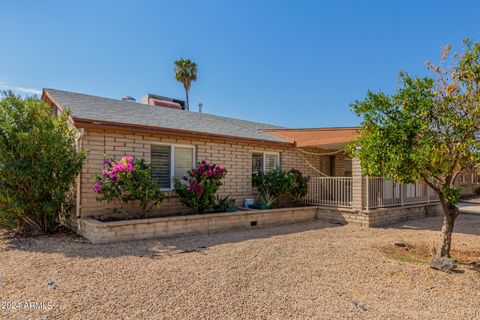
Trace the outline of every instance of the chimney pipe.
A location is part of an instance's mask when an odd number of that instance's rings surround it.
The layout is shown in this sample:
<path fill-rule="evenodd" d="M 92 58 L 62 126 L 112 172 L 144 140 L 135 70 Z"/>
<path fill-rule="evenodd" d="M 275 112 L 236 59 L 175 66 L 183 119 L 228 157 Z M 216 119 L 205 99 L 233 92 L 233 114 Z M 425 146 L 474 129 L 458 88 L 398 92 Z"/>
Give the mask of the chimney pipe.
<path fill-rule="evenodd" d="M 203 104 L 201 103 L 198 104 L 199 112 L 200 113 L 202 113 L 202 110 Z"/>

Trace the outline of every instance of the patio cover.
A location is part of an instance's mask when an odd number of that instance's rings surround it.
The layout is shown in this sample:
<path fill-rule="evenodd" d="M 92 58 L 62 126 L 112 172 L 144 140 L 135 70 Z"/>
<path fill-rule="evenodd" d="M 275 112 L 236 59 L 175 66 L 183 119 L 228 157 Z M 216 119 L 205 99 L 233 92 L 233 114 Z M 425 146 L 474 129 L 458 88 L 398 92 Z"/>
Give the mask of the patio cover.
<path fill-rule="evenodd" d="M 358 137 L 358 132 L 359 128 L 353 127 L 348 128 L 310 128 L 288 129 L 268 129 L 263 131 L 269 134 L 296 144 L 297 147 L 321 147 L 327 149 L 343 149 L 346 144 L 357 139 Z"/>

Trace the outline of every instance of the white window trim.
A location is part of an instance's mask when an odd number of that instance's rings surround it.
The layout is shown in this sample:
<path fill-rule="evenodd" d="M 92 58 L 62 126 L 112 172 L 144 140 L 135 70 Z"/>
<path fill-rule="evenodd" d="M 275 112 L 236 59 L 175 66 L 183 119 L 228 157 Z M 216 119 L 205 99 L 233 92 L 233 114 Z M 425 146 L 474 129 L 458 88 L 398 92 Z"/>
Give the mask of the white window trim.
<path fill-rule="evenodd" d="M 257 153 L 262 154 L 262 162 L 263 160 L 262 167 L 262 172 L 265 173 L 266 165 L 266 155 L 276 155 L 276 168 L 280 168 L 280 152 L 269 152 L 257 150 L 250 151 L 253 156 L 253 153 Z"/>
<path fill-rule="evenodd" d="M 174 167 L 174 151 L 175 147 L 188 148 L 192 149 L 193 156 L 192 157 L 192 168 L 194 168 L 196 164 L 196 146 L 192 145 L 180 144 L 167 143 L 157 142 L 152 142 L 151 145 L 157 145 L 170 146 L 170 188 L 160 188 L 161 191 L 166 191 L 168 192 L 173 191 L 173 187 Z"/>

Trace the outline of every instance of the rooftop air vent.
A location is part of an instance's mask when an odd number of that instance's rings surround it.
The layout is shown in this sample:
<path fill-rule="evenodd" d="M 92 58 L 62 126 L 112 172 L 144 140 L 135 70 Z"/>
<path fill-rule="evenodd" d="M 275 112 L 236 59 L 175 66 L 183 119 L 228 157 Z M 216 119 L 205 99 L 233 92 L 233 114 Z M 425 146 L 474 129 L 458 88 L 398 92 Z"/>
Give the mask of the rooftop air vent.
<path fill-rule="evenodd" d="M 136 99 L 130 96 L 124 96 L 122 99 L 122 101 L 136 102 Z"/>

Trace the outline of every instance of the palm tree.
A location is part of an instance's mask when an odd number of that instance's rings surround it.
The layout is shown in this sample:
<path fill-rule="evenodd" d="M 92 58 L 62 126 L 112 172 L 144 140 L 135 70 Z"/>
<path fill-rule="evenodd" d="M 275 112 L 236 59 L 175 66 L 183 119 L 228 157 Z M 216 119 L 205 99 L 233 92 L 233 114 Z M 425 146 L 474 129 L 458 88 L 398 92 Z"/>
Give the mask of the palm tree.
<path fill-rule="evenodd" d="M 185 90 L 186 96 L 186 110 L 189 110 L 189 91 L 191 86 L 191 82 L 197 80 L 197 64 L 192 61 L 193 60 L 187 59 L 183 59 L 174 61 L 175 69 L 174 67 L 175 76 L 176 80 L 183 84 Z"/>

